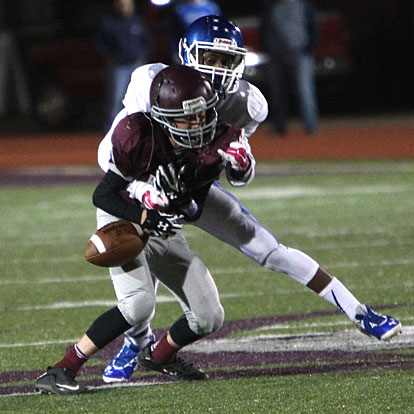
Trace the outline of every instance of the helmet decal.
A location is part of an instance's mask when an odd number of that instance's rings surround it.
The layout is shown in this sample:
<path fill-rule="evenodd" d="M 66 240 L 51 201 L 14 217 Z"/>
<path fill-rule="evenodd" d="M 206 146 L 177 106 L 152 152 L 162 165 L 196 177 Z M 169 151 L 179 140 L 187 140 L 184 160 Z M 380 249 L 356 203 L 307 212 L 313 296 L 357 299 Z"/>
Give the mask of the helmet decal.
<path fill-rule="evenodd" d="M 236 91 L 238 87 L 238 82 L 243 74 L 245 63 L 245 58 L 247 51 L 244 47 L 243 37 L 240 28 L 223 16 L 205 16 L 198 19 L 189 26 L 181 39 L 179 43 L 179 57 L 182 64 L 192 67 L 208 75 L 218 93 L 223 96 L 227 93 L 232 93 Z M 226 68 L 205 64 L 203 56 L 205 52 L 221 53 L 229 56 L 231 61 L 231 66 Z"/>
<path fill-rule="evenodd" d="M 200 97 L 189 100 L 183 101 L 182 103 L 185 115 L 186 114 L 192 114 L 201 112 L 206 110 L 207 105 L 204 97 L 200 96 Z"/>

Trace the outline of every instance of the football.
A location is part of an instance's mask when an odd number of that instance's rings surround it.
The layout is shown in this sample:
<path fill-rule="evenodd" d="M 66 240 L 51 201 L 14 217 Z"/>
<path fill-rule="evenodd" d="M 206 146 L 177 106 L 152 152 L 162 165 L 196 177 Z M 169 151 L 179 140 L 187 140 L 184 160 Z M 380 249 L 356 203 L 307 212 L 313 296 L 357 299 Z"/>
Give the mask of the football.
<path fill-rule="evenodd" d="M 92 235 L 87 244 L 85 254 L 85 259 L 92 264 L 103 267 L 114 267 L 121 266 L 134 260 L 138 254 L 142 252 L 148 239 L 146 234 L 140 236 L 134 226 L 129 221 L 121 220 L 109 224 L 99 229 Z"/>

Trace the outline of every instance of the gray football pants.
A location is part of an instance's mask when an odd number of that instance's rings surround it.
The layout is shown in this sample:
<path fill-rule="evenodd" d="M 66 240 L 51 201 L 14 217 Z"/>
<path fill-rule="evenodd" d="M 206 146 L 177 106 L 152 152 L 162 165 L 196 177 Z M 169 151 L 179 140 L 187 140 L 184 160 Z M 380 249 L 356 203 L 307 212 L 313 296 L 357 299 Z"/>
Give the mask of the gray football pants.
<path fill-rule="evenodd" d="M 186 316 L 191 330 L 198 335 L 203 336 L 213 332 L 220 328 L 224 319 L 224 311 L 220 303 L 217 289 L 214 281 L 210 273 L 202 261 L 192 253 L 183 234 L 180 230 L 175 236 L 165 239 L 154 237 L 150 238 L 144 251 L 138 256 L 134 262 L 121 267 L 109 268 L 118 301 L 118 307 L 128 323 L 134 326 L 136 332 L 141 332 L 146 329 L 155 312 L 156 294 L 156 289 L 158 281 L 162 282 L 177 298 Z M 97 216 L 98 228 L 120 219 L 97 209 Z"/>

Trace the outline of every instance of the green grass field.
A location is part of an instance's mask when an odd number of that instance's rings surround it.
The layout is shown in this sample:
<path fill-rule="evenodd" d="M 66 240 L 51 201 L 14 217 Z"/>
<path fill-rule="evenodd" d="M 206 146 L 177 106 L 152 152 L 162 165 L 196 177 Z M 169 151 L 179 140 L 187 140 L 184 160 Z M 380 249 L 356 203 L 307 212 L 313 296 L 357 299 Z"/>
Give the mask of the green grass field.
<path fill-rule="evenodd" d="M 274 167 L 269 164 L 258 165 L 261 173 L 249 187 L 233 191 L 250 211 L 285 244 L 306 252 L 349 287 L 359 300 L 400 319 L 404 327 L 404 333 L 390 343 L 379 343 L 360 334 L 346 317 L 316 295 L 287 277 L 261 268 L 230 247 L 191 226 L 185 228 L 190 246 L 207 264 L 216 281 L 226 313 L 226 325 L 239 320 L 242 327 L 215 342 L 203 341 L 188 352 L 213 378 L 201 383 L 151 383 L 144 372 L 136 372 L 133 386 L 109 388 L 100 380 L 105 364 L 117 345 L 106 354 L 98 355 L 85 366 L 92 367 L 79 376 L 80 381 L 95 381 L 98 385 L 89 394 L 67 397 L 34 394 L 32 387 L 37 374 L 62 357 L 67 347 L 77 340 L 95 318 L 115 304 L 115 296 L 107 270 L 88 264 L 83 258 L 86 242 L 95 229 L 95 210 L 90 201 L 94 183 L 57 186 L 2 187 L 0 194 L 0 214 L 3 223 L 0 238 L 0 413 L 236 413 L 399 414 L 412 413 L 414 353 L 413 306 L 414 242 L 414 161 L 372 161 L 368 162 L 314 163 L 282 163 Z M 181 313 L 178 305 L 166 289 L 161 287 L 153 329 L 167 328 Z M 211 344 L 226 355 L 238 348 L 237 358 L 228 356 L 225 363 L 215 364 L 217 354 L 208 354 L 202 344 Z M 242 356 L 253 352 L 260 361 L 245 360 Z M 263 321 L 257 325 L 248 325 L 248 320 Z"/>

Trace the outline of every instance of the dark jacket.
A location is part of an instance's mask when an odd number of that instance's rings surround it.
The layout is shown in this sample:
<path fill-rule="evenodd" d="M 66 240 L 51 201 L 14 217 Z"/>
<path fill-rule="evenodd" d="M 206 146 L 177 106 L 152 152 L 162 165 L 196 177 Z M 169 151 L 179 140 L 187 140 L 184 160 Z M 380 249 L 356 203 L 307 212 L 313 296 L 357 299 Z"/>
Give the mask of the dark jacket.
<path fill-rule="evenodd" d="M 142 19 L 135 15 L 125 17 L 114 14 L 111 14 L 104 18 L 102 21 L 95 40 L 95 49 L 98 54 L 104 58 L 109 60 L 116 64 L 126 64 L 135 63 L 142 64 L 148 61 L 151 48 L 151 43 L 149 30 Z"/>

